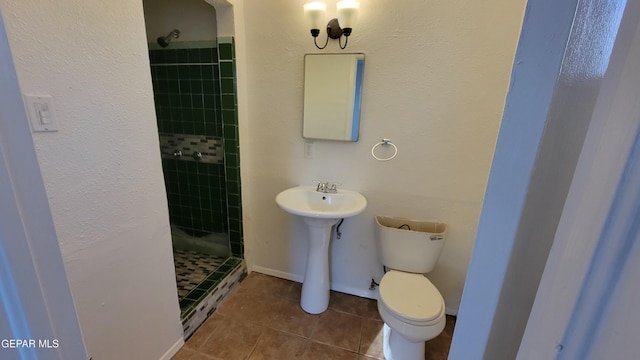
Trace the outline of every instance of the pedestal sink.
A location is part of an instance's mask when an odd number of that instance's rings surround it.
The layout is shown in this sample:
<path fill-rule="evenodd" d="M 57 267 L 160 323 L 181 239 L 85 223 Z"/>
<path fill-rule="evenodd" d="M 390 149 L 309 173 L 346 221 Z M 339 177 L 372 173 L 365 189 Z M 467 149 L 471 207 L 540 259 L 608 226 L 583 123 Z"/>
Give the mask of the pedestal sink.
<path fill-rule="evenodd" d="M 330 287 L 329 268 L 329 244 L 331 239 L 332 227 L 342 219 L 359 214 L 366 208 L 367 202 L 366 198 L 358 192 L 338 189 L 336 193 L 328 193 L 317 191 L 315 186 L 298 186 L 283 191 L 276 196 L 276 203 L 287 212 L 302 217 L 307 226 L 309 234 L 309 244 L 306 268 L 301 297 L 301 306 L 307 313 L 318 314 L 323 312 L 328 308 Z"/>

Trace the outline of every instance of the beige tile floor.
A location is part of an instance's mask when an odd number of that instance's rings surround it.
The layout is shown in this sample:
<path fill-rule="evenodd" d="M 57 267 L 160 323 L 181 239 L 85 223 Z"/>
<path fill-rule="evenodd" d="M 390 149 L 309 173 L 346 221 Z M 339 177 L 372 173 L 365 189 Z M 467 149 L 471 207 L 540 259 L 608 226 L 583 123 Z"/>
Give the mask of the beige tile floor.
<path fill-rule="evenodd" d="M 226 360 L 246 359 L 253 360 L 261 359 L 346 360 L 384 359 L 382 347 L 382 333 L 383 323 L 379 317 L 375 301 L 332 291 L 328 310 L 318 315 L 307 314 L 299 306 L 301 284 L 253 272 L 231 294 L 173 358 L 175 360 L 191 359 Z M 425 356 L 429 360 L 446 360 L 456 319 L 448 316 L 446 328 L 441 335 L 427 343 Z"/>

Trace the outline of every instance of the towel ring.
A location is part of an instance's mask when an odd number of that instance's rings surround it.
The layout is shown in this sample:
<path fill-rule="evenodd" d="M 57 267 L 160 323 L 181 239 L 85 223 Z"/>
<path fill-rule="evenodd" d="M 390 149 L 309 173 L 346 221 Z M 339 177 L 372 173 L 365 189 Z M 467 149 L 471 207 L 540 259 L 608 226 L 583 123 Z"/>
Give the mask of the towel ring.
<path fill-rule="evenodd" d="M 371 152 L 372 156 L 377 160 L 382 161 L 388 161 L 396 157 L 398 150 L 396 145 L 392 143 L 390 139 L 382 139 L 382 141 L 376 144 L 372 147 Z M 379 146 L 383 145 L 382 146 L 390 145 L 394 148 L 394 152 L 393 155 L 387 158 L 381 158 L 375 155 L 375 149 Z"/>

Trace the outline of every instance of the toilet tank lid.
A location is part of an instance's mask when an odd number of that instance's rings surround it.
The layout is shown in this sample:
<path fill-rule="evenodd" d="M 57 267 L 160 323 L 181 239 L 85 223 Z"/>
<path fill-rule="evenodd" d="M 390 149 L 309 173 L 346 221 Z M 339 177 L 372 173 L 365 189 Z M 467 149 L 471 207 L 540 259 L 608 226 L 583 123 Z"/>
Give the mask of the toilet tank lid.
<path fill-rule="evenodd" d="M 384 275 L 380 283 L 379 292 L 381 299 L 388 308 L 397 314 L 409 320 L 415 321 L 426 322 L 430 321 L 438 317 L 443 312 L 443 300 L 441 294 L 437 289 L 426 277 L 421 274 L 409 273 L 392 270 Z"/>

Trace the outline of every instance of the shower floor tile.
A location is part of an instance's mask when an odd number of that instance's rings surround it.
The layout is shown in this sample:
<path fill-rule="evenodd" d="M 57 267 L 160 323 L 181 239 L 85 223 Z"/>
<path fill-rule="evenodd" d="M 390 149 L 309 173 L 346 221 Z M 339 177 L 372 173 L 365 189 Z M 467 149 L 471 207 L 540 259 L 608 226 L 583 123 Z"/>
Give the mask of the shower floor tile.
<path fill-rule="evenodd" d="M 198 253 L 193 251 L 177 249 L 174 249 L 174 261 L 176 272 L 176 277 L 179 300 L 182 300 L 203 281 L 211 274 L 222 265 L 227 258 Z"/>

